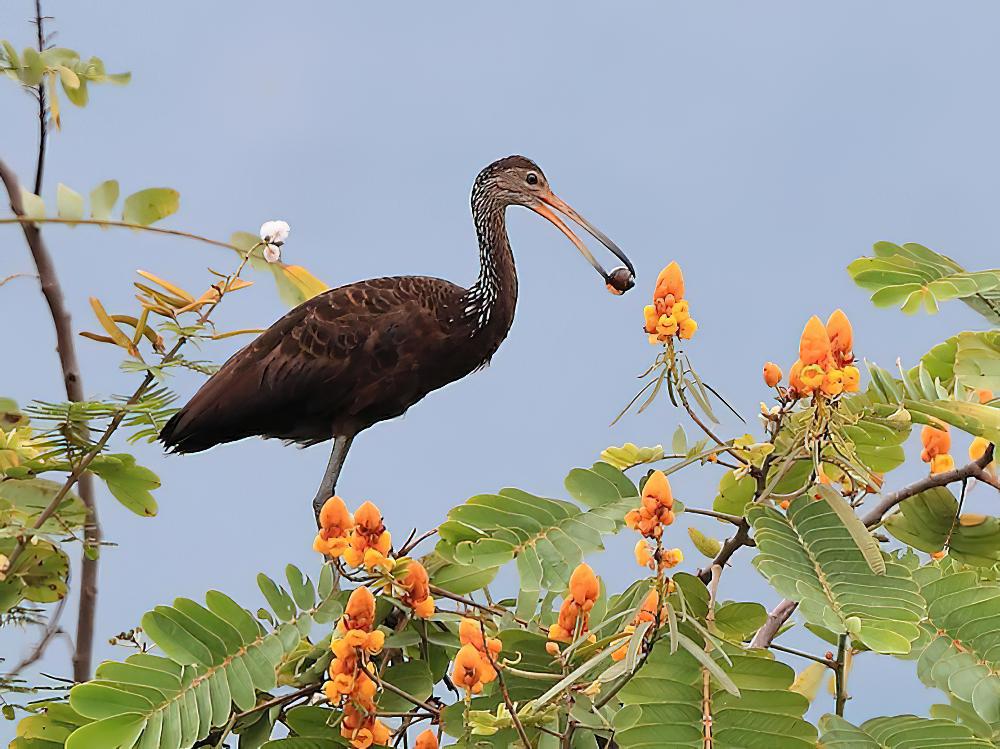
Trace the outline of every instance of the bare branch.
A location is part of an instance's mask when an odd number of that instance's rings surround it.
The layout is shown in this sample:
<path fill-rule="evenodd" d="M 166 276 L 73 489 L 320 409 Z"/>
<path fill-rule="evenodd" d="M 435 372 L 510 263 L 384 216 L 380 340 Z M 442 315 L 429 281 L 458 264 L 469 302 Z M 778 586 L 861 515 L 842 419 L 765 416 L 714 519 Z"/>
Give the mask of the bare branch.
<path fill-rule="evenodd" d="M 66 394 L 69 401 L 84 401 L 84 393 L 76 354 L 71 320 L 52 258 L 37 225 L 30 223 L 20 223 L 36 267 L 41 289 L 49 308 L 55 330 L 57 346 Z M 82 681 L 90 677 L 97 591 L 98 559 L 84 554 L 81 563 L 81 592 L 76 641 L 76 652 L 73 659 L 75 680 Z M 87 509 L 88 516 L 85 528 L 84 544 L 94 550 L 100 547 L 102 536 L 94 495 L 92 479 L 89 474 L 78 475 L 80 497 Z M 5 186 L 13 213 L 21 219 L 25 216 L 20 187 L 16 174 L 0 159 L 0 178 Z M 43 127 L 35 179 L 40 181 L 42 174 L 45 138 Z M 39 8 L 38 17 L 40 39 L 44 42 L 41 30 L 41 16 Z"/>
<path fill-rule="evenodd" d="M 1000 490 L 1000 483 L 984 469 L 993 461 L 994 447 L 991 443 L 980 459 L 954 470 L 930 475 L 920 480 L 884 496 L 880 502 L 861 518 L 867 527 L 872 527 L 880 523 L 888 512 L 904 500 L 930 489 L 971 478 L 976 478 Z"/>

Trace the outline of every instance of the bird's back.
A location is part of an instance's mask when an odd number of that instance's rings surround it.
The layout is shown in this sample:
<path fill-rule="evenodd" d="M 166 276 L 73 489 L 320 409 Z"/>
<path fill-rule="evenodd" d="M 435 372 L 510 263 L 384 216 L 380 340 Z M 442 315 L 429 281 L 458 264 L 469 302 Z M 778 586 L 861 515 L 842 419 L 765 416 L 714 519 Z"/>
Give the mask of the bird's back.
<path fill-rule="evenodd" d="M 336 434 L 353 434 L 377 422 L 398 416 L 428 393 L 474 370 L 493 352 L 479 354 L 475 346 L 461 345 L 468 337 L 456 322 L 466 290 L 445 280 L 417 275 L 367 280 L 327 291 L 297 306 L 229 360 L 166 425 L 159 438 L 176 452 L 198 452 L 218 444 L 256 435 L 279 438 L 307 445 L 327 440 Z"/>

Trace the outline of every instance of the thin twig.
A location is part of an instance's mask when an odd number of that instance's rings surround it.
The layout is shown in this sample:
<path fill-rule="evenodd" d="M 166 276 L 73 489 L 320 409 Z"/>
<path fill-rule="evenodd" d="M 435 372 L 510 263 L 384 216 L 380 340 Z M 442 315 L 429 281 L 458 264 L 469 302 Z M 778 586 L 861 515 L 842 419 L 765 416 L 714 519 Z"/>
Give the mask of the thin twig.
<path fill-rule="evenodd" d="M 413 704 L 426 710 L 435 716 L 439 716 L 440 710 L 434 706 L 421 700 L 415 696 L 386 681 L 382 680 L 376 672 L 363 665 L 362 668 L 367 674 L 370 677 L 384 689 L 391 692 Z"/>
<path fill-rule="evenodd" d="M 68 599 L 65 595 L 59 601 L 49 617 L 42 635 L 35 647 L 21 661 L 5 674 L 4 679 L 11 680 L 16 677 L 26 668 L 38 661 L 45 652 L 50 642 L 56 635 L 65 633 L 60 626 L 60 621 Z"/>
<path fill-rule="evenodd" d="M 467 606 L 501 616 L 505 615 L 510 612 L 503 609 L 479 603 L 470 598 L 461 596 L 434 585 L 430 585 L 429 589 L 431 593 L 466 605 Z M 521 618 L 513 617 L 515 621 L 525 627 L 529 626 L 529 622 Z"/>
<path fill-rule="evenodd" d="M 516 708 L 510 697 L 501 668 L 494 658 L 488 646 L 488 639 L 484 623 L 481 619 L 479 623 L 484 645 L 484 652 L 489 662 L 495 671 L 502 696 L 505 704 L 515 728 L 525 748 L 526 749 L 532 749 L 524 728 L 517 714 Z"/>
<path fill-rule="evenodd" d="M 0 219 L 0 225 L 18 223 L 22 225 L 41 224 L 88 225 L 104 227 L 125 228 L 165 235 L 181 237 L 211 245 L 243 253 L 245 249 L 229 243 L 178 230 L 146 225 L 142 225 L 123 221 L 90 219 L 36 218 L 26 217 L 23 212 L 15 217 Z"/>

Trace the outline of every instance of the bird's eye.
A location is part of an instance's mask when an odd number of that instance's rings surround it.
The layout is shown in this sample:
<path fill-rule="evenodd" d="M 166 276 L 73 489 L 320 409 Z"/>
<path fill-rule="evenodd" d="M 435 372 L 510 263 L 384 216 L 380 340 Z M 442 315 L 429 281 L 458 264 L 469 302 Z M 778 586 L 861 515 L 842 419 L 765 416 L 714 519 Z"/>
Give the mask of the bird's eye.
<path fill-rule="evenodd" d="M 530 171 L 526 176 L 526 182 L 530 185 L 536 185 L 538 182 L 538 175 Z"/>

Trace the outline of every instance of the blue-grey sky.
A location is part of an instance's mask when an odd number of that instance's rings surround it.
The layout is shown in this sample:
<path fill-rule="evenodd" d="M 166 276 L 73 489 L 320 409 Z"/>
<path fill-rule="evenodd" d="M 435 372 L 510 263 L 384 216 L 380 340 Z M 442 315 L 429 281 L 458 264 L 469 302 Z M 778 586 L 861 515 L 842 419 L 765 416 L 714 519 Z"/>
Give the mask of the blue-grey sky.
<path fill-rule="evenodd" d="M 768 358 L 789 365 L 805 318 L 843 306 L 855 323 L 857 354 L 882 362 L 911 361 L 953 331 L 983 326 L 981 320 L 958 302 L 931 318 L 873 309 L 843 269 L 877 240 L 920 241 L 975 269 L 996 264 L 1000 53 L 995 42 L 1000 7 L 991 2 L 653 2 L 353 3 L 45 2 L 59 44 L 102 57 L 111 71 L 132 70 L 129 87 L 92 87 L 90 107 L 63 107 L 63 130 L 51 138 L 44 195 L 52 201 L 58 181 L 85 192 L 104 179 L 118 178 L 125 192 L 161 184 L 181 191 L 182 209 L 167 225 L 219 237 L 280 217 L 293 226 L 284 258 L 305 265 L 333 286 L 377 275 L 420 273 L 470 283 L 479 261 L 467 201 L 478 169 L 500 156 L 520 152 L 538 161 L 558 193 L 618 242 L 638 266 L 638 288 L 614 299 L 558 231 L 529 212 L 511 210 L 509 228 L 521 279 L 517 321 L 489 369 L 430 396 L 405 417 L 363 433 L 351 452 L 338 489 L 351 505 L 370 498 L 383 507 L 396 538 L 440 522 L 448 508 L 474 494 L 513 485 L 547 496 L 565 496 L 561 480 L 573 466 L 589 465 L 608 444 L 667 442 L 681 417 L 666 402 L 608 428 L 654 353 L 639 326 L 658 269 L 674 258 L 682 264 L 699 333 L 689 350 L 702 375 L 751 418 L 765 394 L 759 367 Z M 314 569 L 309 503 L 328 457 L 325 446 L 303 451 L 255 439 L 190 457 L 164 457 L 155 445 L 138 448 L 139 459 L 162 476 L 159 518 L 135 518 L 102 491 L 100 506 L 109 547 L 102 556 L 98 649 L 101 658 L 127 655 L 104 644 L 155 604 L 218 587 L 248 605 L 257 605 L 256 572 L 279 573 L 286 561 Z M 78 328 L 94 328 L 86 298 L 96 294 L 115 312 L 135 309 L 130 283 L 138 267 L 195 288 L 206 285 L 205 265 L 226 269 L 233 260 L 220 249 L 142 234 L 45 228 Z M 47 312 L 34 281 L 19 279 L 0 288 L 5 323 L 0 394 L 21 400 L 63 398 Z M 911 664 L 868 656 L 857 659 L 848 718 L 922 711 L 940 696 L 917 683 Z M 25 178 L 34 166 L 36 124 L 33 100 L 5 80 L 0 87 L 0 154 Z M 284 312 L 268 279 L 220 308 L 219 323 L 236 328 L 268 325 Z M 102 396 L 134 389 L 110 347 L 79 341 L 86 392 Z M 591 560 L 613 590 L 622 588 L 636 573 L 627 532 Z M 750 565 L 746 549 L 721 584 L 725 598 L 777 600 Z M 710 506 L 720 471 L 711 467 L 676 477 L 675 493 L 691 505 Z M 0 5 L 0 35 L 22 48 L 33 40 L 28 0 Z M 0 226 L 0 277 L 32 269 L 19 231 Z M 49 673 L 68 674 L 67 649 L 56 642 L 41 667 Z M 700 563 L 679 523 L 671 533 L 695 567 Z M 12 657 L 26 640 L 4 631 L 0 651 Z M 178 376 L 171 385 L 186 399 L 200 380 Z M 203 352 L 220 361 L 238 345 L 225 341 Z M 920 465 L 890 477 L 890 488 L 919 473 Z M 819 642 L 801 634 L 795 644 L 822 652 Z M 701 529 L 721 535 L 725 529 L 699 521 Z"/>

